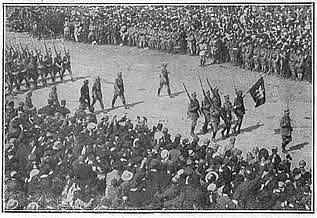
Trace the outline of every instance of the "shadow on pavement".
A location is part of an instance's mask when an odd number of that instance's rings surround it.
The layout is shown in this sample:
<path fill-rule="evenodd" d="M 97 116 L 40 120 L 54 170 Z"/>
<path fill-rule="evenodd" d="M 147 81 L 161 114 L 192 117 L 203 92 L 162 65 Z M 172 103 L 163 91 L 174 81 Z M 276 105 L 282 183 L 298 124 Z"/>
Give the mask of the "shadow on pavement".
<path fill-rule="evenodd" d="M 296 145 L 289 148 L 288 151 L 290 151 L 299 150 L 303 148 L 304 146 L 310 144 L 307 142 L 303 142 L 305 143 L 301 143 Z"/>
<path fill-rule="evenodd" d="M 42 84 L 38 85 L 38 86 L 36 89 L 35 87 L 23 89 L 24 90 L 12 91 L 14 92 L 10 93 L 14 95 L 21 94 L 25 93 L 31 90 L 33 91 L 36 90 L 48 87 L 50 87 L 63 83 L 73 82 L 75 81 L 85 79 L 91 77 L 89 76 L 82 76 L 80 77 L 74 77 L 74 80 L 72 81 L 70 78 L 62 81 L 61 80 L 49 83 L 45 86 Z M 51 81 L 51 77 L 47 78 L 48 81 Z M 7 96 L 11 94 L 7 93 L 4 95 Z M 39 78 L 38 83 L 41 83 L 41 79 L 40 80 Z M 33 85 L 32 81 L 31 84 Z M 21 86 L 24 85 L 23 83 Z"/>
<path fill-rule="evenodd" d="M 112 108 L 107 108 L 103 110 L 99 110 L 94 112 L 95 115 L 97 115 L 104 112 L 107 113 L 105 112 L 109 112 L 113 110 L 117 110 L 116 109 L 124 107 L 124 105 L 119 105 L 121 106 L 116 106 Z M 144 101 L 138 101 L 138 102 L 127 104 L 125 105 L 129 108 L 136 106 L 136 105 L 144 103 Z"/>

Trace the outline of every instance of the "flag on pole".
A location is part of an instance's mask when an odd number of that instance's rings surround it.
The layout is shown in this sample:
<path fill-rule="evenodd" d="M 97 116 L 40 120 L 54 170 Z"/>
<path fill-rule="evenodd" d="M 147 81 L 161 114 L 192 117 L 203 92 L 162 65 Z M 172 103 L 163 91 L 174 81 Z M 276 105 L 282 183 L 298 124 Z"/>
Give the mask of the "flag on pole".
<path fill-rule="evenodd" d="M 255 107 L 257 107 L 265 103 L 266 99 L 265 89 L 264 84 L 264 80 L 262 76 L 249 90 L 249 92 L 251 96 L 255 103 Z"/>

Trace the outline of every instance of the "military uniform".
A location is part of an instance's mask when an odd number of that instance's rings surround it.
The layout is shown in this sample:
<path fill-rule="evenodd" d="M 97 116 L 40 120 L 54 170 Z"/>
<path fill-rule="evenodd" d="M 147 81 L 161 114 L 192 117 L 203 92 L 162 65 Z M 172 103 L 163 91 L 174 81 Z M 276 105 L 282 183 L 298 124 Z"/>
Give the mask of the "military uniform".
<path fill-rule="evenodd" d="M 89 109 L 90 107 L 90 97 L 89 93 L 88 80 L 85 80 L 83 86 L 82 86 L 80 91 L 81 95 L 80 98 L 80 103 L 83 104 L 88 104 Z"/>
<path fill-rule="evenodd" d="M 56 75 L 58 72 L 60 76 L 61 81 L 62 79 L 63 81 L 62 69 L 63 71 L 62 64 L 62 59 L 60 55 L 61 54 L 57 54 L 57 55 L 54 59 L 54 72 L 55 70 L 54 74 Z"/>
<path fill-rule="evenodd" d="M 62 68 L 63 66 L 61 78 L 63 78 L 64 74 L 66 71 L 66 69 L 69 73 L 72 81 L 74 80 L 73 77 L 71 67 L 70 56 L 69 52 L 65 52 L 67 53 L 63 56 L 62 61 L 63 61 Z"/>
<path fill-rule="evenodd" d="M 104 110 L 104 106 L 102 98 L 102 92 L 101 87 L 100 78 L 98 77 L 95 82 L 92 89 L 92 99 L 93 97 L 92 108 L 98 99 L 98 102 L 99 100 L 102 110 Z"/>
<path fill-rule="evenodd" d="M 238 120 L 236 124 L 233 128 L 234 132 L 240 133 L 240 131 L 243 119 L 245 112 L 244 102 L 243 98 L 242 93 L 243 92 L 239 91 L 238 90 L 237 95 L 234 101 L 234 112 Z"/>
<path fill-rule="evenodd" d="M 163 69 L 161 70 L 160 79 L 160 88 L 159 86 L 157 95 L 160 96 L 161 89 L 162 89 L 165 84 L 167 87 L 167 91 L 169 96 L 171 97 L 170 85 L 169 80 L 169 75 L 168 75 L 169 73 L 166 68 L 167 64 L 163 64 Z"/>
<path fill-rule="evenodd" d="M 188 117 L 192 120 L 191 127 L 190 135 L 192 136 L 196 135 L 194 134 L 194 130 L 197 124 L 197 122 L 199 115 L 198 111 L 200 110 L 200 106 L 198 100 L 196 99 L 196 95 L 197 94 L 193 93 L 191 98 L 190 101 L 188 109 Z"/>
<path fill-rule="evenodd" d="M 207 127 L 208 129 L 208 125 L 210 121 L 210 113 L 211 103 L 210 105 L 211 100 L 210 95 L 207 94 L 209 93 L 206 93 L 207 97 L 206 95 L 201 103 L 201 106 L 202 112 L 204 116 L 204 124 L 202 128 L 202 132 L 205 133 L 207 133 L 208 132 Z"/>
<path fill-rule="evenodd" d="M 212 138 L 215 139 L 218 129 L 220 121 L 220 107 L 218 107 L 215 105 L 211 105 L 210 110 L 210 120 L 212 127 L 212 129 L 213 133 Z"/>
<path fill-rule="evenodd" d="M 112 101 L 112 109 L 114 106 L 115 102 L 118 96 L 119 97 L 121 98 L 123 103 L 125 106 L 125 108 L 127 108 L 124 94 L 124 85 L 121 72 L 118 74 L 118 78 L 116 78 L 114 86 L 114 93 Z"/>
<path fill-rule="evenodd" d="M 227 138 L 229 136 L 230 128 L 231 128 L 232 114 L 233 107 L 231 102 L 229 100 L 229 96 L 225 96 L 226 101 L 224 103 L 222 109 L 223 117 L 225 124 L 225 126 L 221 133 L 222 133 L 223 138 L 225 136 L 224 134 L 226 130 L 226 134 Z"/>
<path fill-rule="evenodd" d="M 285 152 L 285 148 L 287 144 L 292 141 L 292 137 L 291 132 L 292 134 L 293 129 L 291 125 L 291 120 L 289 116 L 289 110 L 285 110 L 284 112 L 284 116 L 281 118 L 280 123 L 280 131 L 282 139 L 282 151 Z"/>

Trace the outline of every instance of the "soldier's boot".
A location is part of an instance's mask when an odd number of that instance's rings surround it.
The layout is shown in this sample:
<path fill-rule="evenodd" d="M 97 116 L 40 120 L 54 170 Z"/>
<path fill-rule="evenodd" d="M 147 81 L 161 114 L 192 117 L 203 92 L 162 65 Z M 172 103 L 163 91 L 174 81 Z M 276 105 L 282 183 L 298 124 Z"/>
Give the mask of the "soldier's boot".
<path fill-rule="evenodd" d="M 228 138 L 229 137 L 230 129 L 229 127 L 227 130 L 226 137 Z"/>
<path fill-rule="evenodd" d="M 112 104 L 111 103 L 112 107 L 113 108 L 114 108 L 115 100 L 113 97 Z"/>
<path fill-rule="evenodd" d="M 124 99 L 123 104 L 125 109 L 128 109 L 129 108 L 126 103 Z"/>
<path fill-rule="evenodd" d="M 237 134 L 236 128 L 236 124 L 232 129 L 232 133 L 235 134 Z"/>
<path fill-rule="evenodd" d="M 225 130 L 224 128 L 221 132 L 222 136 L 222 139 L 225 139 L 225 135 L 224 134 Z"/>
<path fill-rule="evenodd" d="M 102 101 L 100 101 L 101 109 L 104 110 L 104 105 Z"/>
<path fill-rule="evenodd" d="M 194 129 L 196 127 L 191 127 L 190 135 L 193 137 L 195 136 Z"/>
<path fill-rule="evenodd" d="M 172 97 L 171 91 L 169 86 L 168 85 L 168 89 L 167 89 L 169 97 Z"/>
<path fill-rule="evenodd" d="M 160 96 L 161 88 L 158 88 L 157 96 Z"/>

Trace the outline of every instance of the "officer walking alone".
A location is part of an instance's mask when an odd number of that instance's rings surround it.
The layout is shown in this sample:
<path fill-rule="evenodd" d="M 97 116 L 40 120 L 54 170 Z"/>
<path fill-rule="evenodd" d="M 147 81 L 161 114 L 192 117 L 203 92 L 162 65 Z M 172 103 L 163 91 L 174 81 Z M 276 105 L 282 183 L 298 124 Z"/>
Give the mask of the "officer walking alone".
<path fill-rule="evenodd" d="M 233 128 L 234 133 L 240 134 L 240 131 L 243 119 L 245 112 L 244 102 L 243 98 L 243 94 L 241 90 L 237 90 L 239 91 L 236 91 L 236 95 L 237 95 L 235 99 L 234 100 L 234 105 L 233 110 L 238 120 L 234 127 Z"/>
<path fill-rule="evenodd" d="M 114 95 L 112 101 L 112 108 L 114 108 L 115 102 L 118 96 L 119 97 L 120 97 L 125 107 L 126 110 L 127 108 L 124 93 L 124 85 L 122 77 L 122 73 L 120 72 L 116 75 L 118 76 L 115 81 L 114 88 Z"/>
<path fill-rule="evenodd" d="M 282 152 L 286 153 L 286 147 L 292 140 L 292 133 L 293 129 L 291 125 L 291 120 L 289 114 L 289 109 L 285 109 L 287 110 L 284 110 L 284 114 L 280 121 L 280 131 L 282 139 Z"/>
<path fill-rule="evenodd" d="M 163 67 L 161 71 L 160 78 L 160 86 L 159 86 L 157 95 L 160 96 L 161 89 L 166 85 L 168 94 L 171 97 L 170 85 L 169 80 L 169 73 L 166 68 L 167 68 L 167 64 L 162 64 Z"/>

